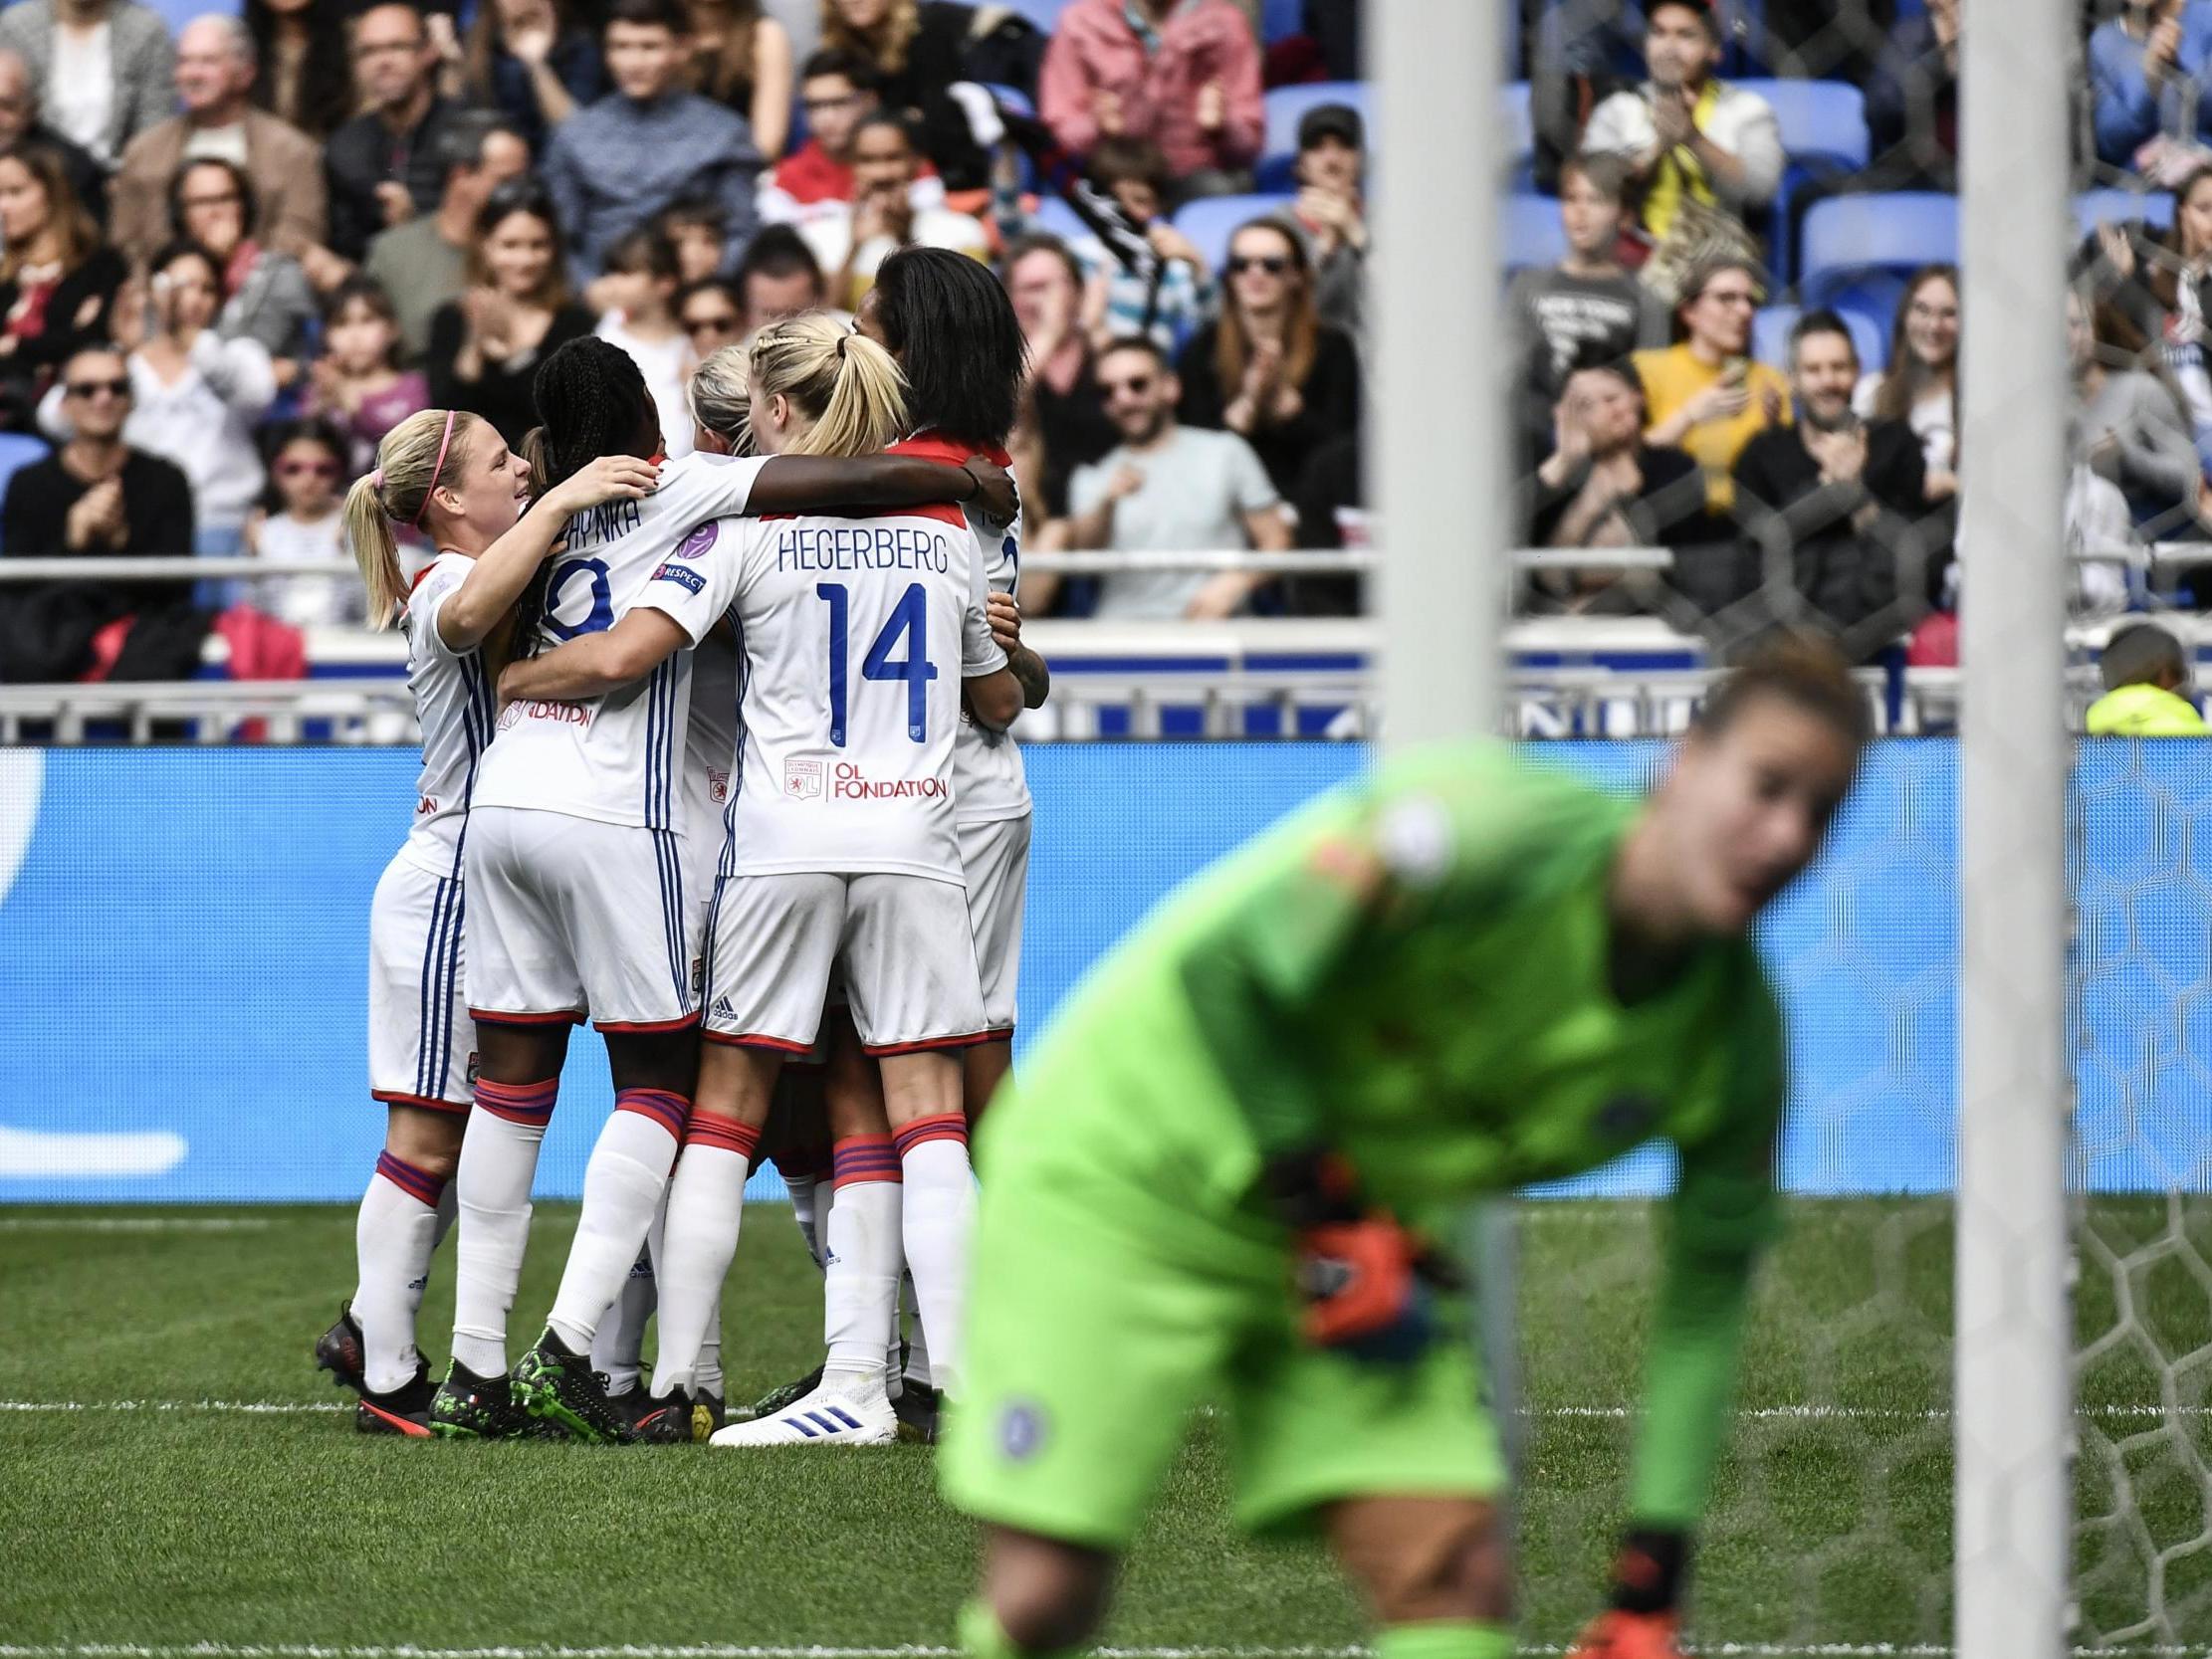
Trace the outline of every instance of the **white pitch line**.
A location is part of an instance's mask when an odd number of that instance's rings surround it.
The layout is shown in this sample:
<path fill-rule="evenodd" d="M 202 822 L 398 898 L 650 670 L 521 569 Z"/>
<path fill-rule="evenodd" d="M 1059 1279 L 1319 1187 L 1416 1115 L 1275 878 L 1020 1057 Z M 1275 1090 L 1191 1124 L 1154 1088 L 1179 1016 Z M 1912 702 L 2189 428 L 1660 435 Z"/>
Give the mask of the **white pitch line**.
<path fill-rule="evenodd" d="M 225 1217 L 117 1218 L 29 1217 L 25 1218 L 0 1218 L 0 1231 L 144 1233 L 197 1231 L 210 1232 L 266 1230 L 275 1224 L 268 1218 Z"/>
<path fill-rule="evenodd" d="M 107 1401 L 48 1401 L 0 1400 L 0 1412 L 34 1413 L 63 1411 L 187 1412 L 259 1414 L 327 1413 L 348 1410 L 345 1402 L 234 1401 L 226 1400 L 144 1400 Z"/>

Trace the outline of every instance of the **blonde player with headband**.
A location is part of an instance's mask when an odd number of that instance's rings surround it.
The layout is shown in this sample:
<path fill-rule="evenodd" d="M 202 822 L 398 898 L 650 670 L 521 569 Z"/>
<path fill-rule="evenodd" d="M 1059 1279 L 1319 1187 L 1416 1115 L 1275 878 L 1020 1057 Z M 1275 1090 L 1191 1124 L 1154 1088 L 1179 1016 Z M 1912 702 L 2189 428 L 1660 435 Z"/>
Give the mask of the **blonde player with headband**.
<path fill-rule="evenodd" d="M 404 844 L 381 876 L 371 905 L 368 1039 L 371 1097 L 387 1108 L 387 1137 L 361 1205 L 356 1231 L 357 1289 L 314 1349 L 317 1363 L 359 1395 L 355 1425 L 364 1432 L 425 1436 L 433 1387 L 415 1345 L 415 1321 L 432 1253 L 453 1213 L 451 1180 L 472 1099 L 476 1038 L 461 989 L 463 919 L 462 840 L 477 761 L 493 731 L 492 675 L 484 659 L 486 642 L 513 606 L 569 514 L 650 491 L 654 469 L 627 456 L 604 461 L 543 500 L 518 523 L 527 489 L 526 469 L 493 427 L 467 412 L 426 410 L 409 417 L 384 436 L 374 471 L 354 484 L 344 505 L 345 526 L 368 591 L 371 626 L 402 628 L 408 645 L 408 677 L 424 744 L 413 821 Z M 408 582 L 393 525 L 428 536 L 436 552 Z"/>

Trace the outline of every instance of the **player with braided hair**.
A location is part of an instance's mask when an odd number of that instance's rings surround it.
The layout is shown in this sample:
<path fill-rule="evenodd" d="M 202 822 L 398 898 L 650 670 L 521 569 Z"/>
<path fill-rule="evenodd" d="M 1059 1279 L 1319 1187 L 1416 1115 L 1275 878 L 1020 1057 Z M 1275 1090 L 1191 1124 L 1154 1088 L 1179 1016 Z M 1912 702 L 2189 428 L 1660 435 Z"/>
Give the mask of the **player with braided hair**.
<path fill-rule="evenodd" d="M 477 1045 L 461 989 L 464 901 L 462 843 L 478 761 L 491 737 L 493 665 L 486 663 L 487 643 L 552 544 L 552 532 L 570 513 L 646 493 L 653 469 L 627 456 L 593 464 L 537 504 L 521 526 L 516 516 L 527 496 L 527 471 L 492 426 L 466 411 L 428 410 L 409 416 L 384 437 L 374 471 L 354 484 L 343 509 L 347 532 L 367 586 L 371 626 L 403 628 L 423 749 L 412 828 L 378 883 L 370 912 L 369 1020 L 370 1094 L 387 1110 L 387 1135 L 356 1227 L 357 1289 L 314 1349 L 317 1363 L 360 1396 L 354 1420 L 361 1431 L 424 1436 L 432 1389 L 415 1344 L 415 1321 L 432 1254 L 453 1214 L 452 1176 L 471 1100 Z M 437 551 L 408 581 L 393 525 L 426 534 Z"/>
<path fill-rule="evenodd" d="M 633 1267 L 657 1209 L 688 1118 L 697 1067 L 698 1008 L 679 772 L 691 691 L 690 649 L 664 652 L 611 692 L 576 699 L 519 691 L 479 768 L 469 838 L 468 1002 L 478 1024 L 483 1076 L 458 1167 L 460 1262 L 452 1369 L 432 1408 L 432 1427 L 463 1434 L 510 1422 L 508 1398 L 576 1438 L 601 1442 L 653 1437 L 663 1425 L 631 1423 L 610 1401 L 587 1359 L 597 1327 Z M 711 522 L 727 516 L 986 498 L 1012 512 L 1011 482 L 986 463 L 959 469 L 904 458 L 756 460 L 695 454 L 659 467 L 654 493 L 571 516 L 537 602 L 521 620 L 517 656 L 612 631 L 631 612 L 658 612 L 691 647 L 721 619 Z M 617 1099 L 584 1172 L 582 1215 L 545 1333 L 507 1375 L 506 1327 L 527 1240 L 531 1186 L 571 1025 L 589 1017 L 605 1039 Z M 567 342 L 542 364 L 535 383 L 546 477 L 553 491 L 602 454 L 660 458 L 657 411 L 633 361 L 615 345 L 589 338 Z"/>

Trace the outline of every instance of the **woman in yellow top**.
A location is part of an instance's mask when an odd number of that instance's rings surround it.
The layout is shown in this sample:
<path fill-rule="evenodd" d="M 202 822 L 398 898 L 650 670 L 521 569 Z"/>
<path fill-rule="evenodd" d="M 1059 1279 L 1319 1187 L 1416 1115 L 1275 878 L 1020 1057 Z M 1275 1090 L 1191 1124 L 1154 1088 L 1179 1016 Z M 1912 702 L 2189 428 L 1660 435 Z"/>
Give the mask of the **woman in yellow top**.
<path fill-rule="evenodd" d="M 1646 390 L 1648 444 L 1679 447 L 1697 460 L 1705 476 L 1707 509 L 1717 516 L 1730 514 L 1734 492 L 1731 471 L 1738 455 L 1756 432 L 1789 421 L 1789 386 L 1782 373 L 1748 357 L 1753 318 L 1761 297 L 1761 279 L 1755 265 L 1724 258 L 1696 269 L 1689 281 L 1678 312 L 1687 337 L 1668 349 L 1636 351 L 1632 360 Z"/>

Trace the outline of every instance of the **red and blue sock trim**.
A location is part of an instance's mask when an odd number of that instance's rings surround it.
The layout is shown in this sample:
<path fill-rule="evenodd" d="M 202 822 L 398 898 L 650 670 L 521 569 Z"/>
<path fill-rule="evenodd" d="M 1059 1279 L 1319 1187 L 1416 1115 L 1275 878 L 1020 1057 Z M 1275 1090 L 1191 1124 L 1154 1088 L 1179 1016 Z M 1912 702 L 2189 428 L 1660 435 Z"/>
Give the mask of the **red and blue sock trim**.
<path fill-rule="evenodd" d="M 614 1111 L 635 1113 L 659 1124 L 679 1142 L 684 1139 L 685 1126 L 690 1114 L 690 1103 L 686 1098 L 668 1091 L 652 1089 L 629 1089 L 616 1092 Z"/>
<path fill-rule="evenodd" d="M 378 1153 L 375 1170 L 376 1174 L 427 1207 L 435 1209 L 448 1183 L 447 1178 L 433 1174 L 409 1163 L 388 1151 Z"/>
<path fill-rule="evenodd" d="M 867 1135 L 839 1139 L 833 1145 L 832 1178 L 833 1190 L 863 1182 L 900 1182 L 902 1178 L 900 1158 L 891 1135 Z"/>
<path fill-rule="evenodd" d="M 557 1079 L 522 1084 L 505 1084 L 481 1078 L 476 1085 L 476 1103 L 479 1108 L 499 1118 L 527 1127 L 546 1128 L 555 1105 L 558 1084 Z"/>
<path fill-rule="evenodd" d="M 891 1138 L 902 1159 L 923 1144 L 943 1141 L 955 1141 L 966 1146 L 968 1136 L 965 1113 L 954 1112 L 919 1119 L 894 1130 Z"/>
<path fill-rule="evenodd" d="M 736 1152 L 750 1164 L 759 1142 L 761 1133 L 760 1128 L 741 1124 L 726 1118 L 693 1114 L 683 1137 L 684 1146 L 699 1145 Z"/>

